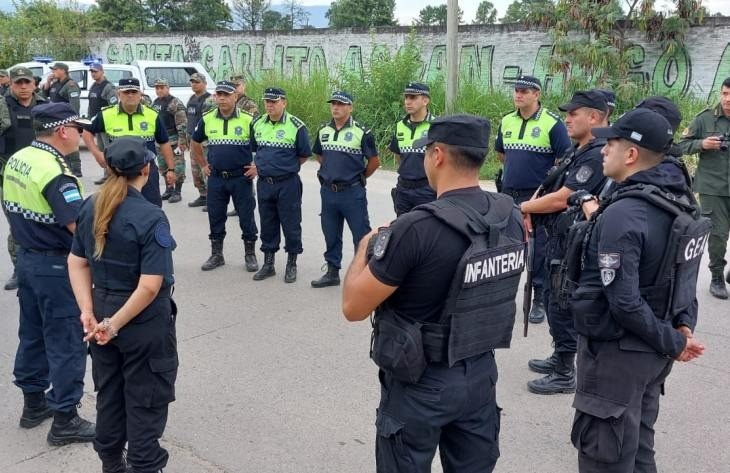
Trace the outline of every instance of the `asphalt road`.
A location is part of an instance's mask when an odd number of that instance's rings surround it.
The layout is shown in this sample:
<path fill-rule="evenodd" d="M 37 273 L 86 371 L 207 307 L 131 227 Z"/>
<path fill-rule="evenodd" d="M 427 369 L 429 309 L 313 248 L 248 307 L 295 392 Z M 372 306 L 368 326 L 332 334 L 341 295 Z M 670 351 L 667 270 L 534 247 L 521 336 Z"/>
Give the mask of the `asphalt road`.
<path fill-rule="evenodd" d="M 360 473 L 374 471 L 375 411 L 379 395 L 375 366 L 369 359 L 370 323 L 346 323 L 340 311 L 340 288 L 312 289 L 308 281 L 320 277 L 324 247 L 318 216 L 320 206 L 315 163 L 307 163 L 302 170 L 304 185 L 303 235 L 305 252 L 299 259 L 299 280 L 294 284 L 283 284 L 284 253 L 277 254 L 277 277 L 255 283 L 243 268 L 243 250 L 236 219 L 229 219 L 225 253 L 227 265 L 206 274 L 199 269 L 209 254 L 207 214 L 185 205 L 197 195 L 190 178 L 183 188 L 183 203 L 165 205 L 178 246 L 175 256 L 180 366 L 177 384 L 177 401 L 172 404 L 163 443 L 172 455 L 166 473 L 294 473 L 315 472 Z M 693 363 L 676 365 L 667 383 L 656 428 L 656 446 L 659 471 L 666 473 L 725 473 L 730 471 L 730 366 L 730 303 L 709 297 L 709 273 L 704 269 L 699 281 L 700 318 L 696 336 L 707 345 L 706 355 Z M 538 396 L 527 393 L 525 382 L 536 377 L 526 366 L 528 358 L 548 356 L 551 350 L 547 325 L 531 326 L 529 338 L 522 338 L 518 323 L 510 350 L 500 350 L 497 355 L 499 367 L 498 402 L 504 408 L 501 437 L 502 455 L 495 470 L 501 473 L 568 472 L 577 470 L 576 452 L 568 438 L 573 414 L 571 395 Z M 28 431 L 17 427 L 23 396 L 12 383 L 12 369 L 17 340 L 18 306 L 14 292 L 0 293 L 0 469 L 4 473 L 83 473 L 100 471 L 100 464 L 90 444 L 50 448 L 45 439 L 50 422 Z M 390 194 L 396 174 L 380 170 L 369 181 L 368 190 L 371 224 L 376 225 L 394 218 Z M 93 420 L 95 404 L 89 359 L 82 413 Z M 11 270 L 5 252 L 6 221 L 0 218 L 0 280 L 5 281 Z M 87 193 L 96 189 L 91 182 L 101 174 L 88 153 L 82 153 Z M 347 244 L 345 262 L 352 257 L 351 247 Z M 436 459 L 433 471 L 442 471 Z"/>

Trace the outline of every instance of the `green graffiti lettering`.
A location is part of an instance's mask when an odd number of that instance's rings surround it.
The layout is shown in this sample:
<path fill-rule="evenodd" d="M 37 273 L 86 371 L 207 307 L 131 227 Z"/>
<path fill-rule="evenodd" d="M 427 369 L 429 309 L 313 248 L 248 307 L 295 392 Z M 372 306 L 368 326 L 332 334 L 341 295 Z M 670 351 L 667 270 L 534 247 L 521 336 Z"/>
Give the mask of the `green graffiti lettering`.
<path fill-rule="evenodd" d="M 459 69 L 459 76 L 461 81 L 477 82 L 480 78 L 480 70 L 479 59 L 476 45 L 463 45 L 460 52 Z"/>
<path fill-rule="evenodd" d="M 226 80 L 230 77 L 233 70 L 233 66 L 232 59 L 230 51 L 230 47 L 227 45 L 225 45 L 220 47 L 219 53 L 217 73 L 216 77 L 219 78 L 216 80 Z"/>
<path fill-rule="evenodd" d="M 185 61 L 185 57 L 184 52 L 182 45 L 173 45 L 171 55 L 172 61 L 180 62 L 184 62 Z"/>
<path fill-rule="evenodd" d="M 541 80 L 543 87 L 543 91 L 547 92 L 554 91 L 561 91 L 563 88 L 564 79 L 563 74 L 559 74 L 555 75 L 551 73 L 549 68 L 550 64 L 550 60 L 553 54 L 554 49 L 554 45 L 542 45 L 538 50 L 535 61 L 533 71 L 533 76 Z"/>
<path fill-rule="evenodd" d="M 387 60 L 390 56 L 390 51 L 387 46 L 382 44 L 374 45 L 371 55 L 371 64 L 382 61 Z"/>
<path fill-rule="evenodd" d="M 117 63 L 119 60 L 119 51 L 116 45 L 117 44 L 110 43 L 107 49 L 106 56 L 108 62 L 111 63 Z"/>
<path fill-rule="evenodd" d="M 662 95 L 667 95 L 671 94 L 684 95 L 688 90 L 691 78 L 691 62 L 688 53 L 684 47 L 676 47 L 671 52 L 669 47 L 662 53 L 655 66 L 652 78 L 652 87 L 655 93 Z"/>
<path fill-rule="evenodd" d="M 251 49 L 250 45 L 246 43 L 239 43 L 236 50 L 235 67 L 236 71 L 250 77 L 250 71 Z"/>
<path fill-rule="evenodd" d="M 135 58 L 133 53 L 132 46 L 131 44 L 127 43 L 128 44 L 124 44 L 123 48 L 122 61 L 125 64 L 131 64 L 131 63 Z"/>
<path fill-rule="evenodd" d="M 157 44 L 155 47 L 153 56 L 155 60 L 162 61 L 167 61 L 171 60 L 171 54 L 172 46 L 169 44 Z"/>
<path fill-rule="evenodd" d="M 360 46 L 350 46 L 345 56 L 343 63 L 345 70 L 358 76 L 362 76 L 363 70 L 362 52 Z"/>
<path fill-rule="evenodd" d="M 644 64 L 646 56 L 643 46 L 635 44 L 627 48 L 626 54 L 629 56 L 631 63 L 629 75 L 629 79 L 635 82 L 641 86 L 643 86 L 650 81 L 649 74 L 644 72 L 641 70 Z"/>
<path fill-rule="evenodd" d="M 146 44 L 138 43 L 135 48 L 135 53 L 134 58 L 138 60 L 146 60 L 148 59 L 147 54 L 148 48 Z"/>
<path fill-rule="evenodd" d="M 214 55 L 213 46 L 207 45 L 201 50 L 201 60 L 202 64 L 209 73 L 214 81 L 219 80 L 215 70 L 213 69 L 214 65 Z"/>
<path fill-rule="evenodd" d="M 492 91 L 493 86 L 492 81 L 492 70 L 494 50 L 494 45 L 482 46 L 480 53 L 480 82 L 485 91 Z"/>
<path fill-rule="evenodd" d="M 425 74 L 425 80 L 429 82 L 436 81 L 440 76 L 445 75 L 446 61 L 446 45 L 438 45 L 433 48 L 430 59 Z"/>
<path fill-rule="evenodd" d="M 303 71 L 302 64 L 307 61 L 309 54 L 309 48 L 305 46 L 290 46 L 286 48 L 285 60 L 290 65 L 293 76 L 301 76 Z"/>
<path fill-rule="evenodd" d="M 728 43 L 725 48 L 721 56 L 715 75 L 712 87 L 708 97 L 708 102 L 714 103 L 716 102 L 721 90 L 723 81 L 729 77 L 730 77 L 730 43 Z"/>
<path fill-rule="evenodd" d="M 311 51 L 308 63 L 309 63 L 309 76 L 315 76 L 328 73 L 325 54 L 323 48 L 319 46 L 314 46 Z"/>
<path fill-rule="evenodd" d="M 284 45 L 279 45 L 275 46 L 273 59 L 271 68 L 266 68 L 263 66 L 264 62 L 264 44 L 257 44 L 255 48 L 254 75 L 258 77 L 268 72 L 270 72 L 275 75 L 280 76 L 283 74 L 283 67 Z"/>

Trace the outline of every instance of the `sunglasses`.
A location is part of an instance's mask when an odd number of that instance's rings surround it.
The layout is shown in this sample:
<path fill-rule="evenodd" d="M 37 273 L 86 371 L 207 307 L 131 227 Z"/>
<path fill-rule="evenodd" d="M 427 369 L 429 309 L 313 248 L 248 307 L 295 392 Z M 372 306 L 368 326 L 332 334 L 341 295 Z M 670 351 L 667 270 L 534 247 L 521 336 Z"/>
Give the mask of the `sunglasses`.
<path fill-rule="evenodd" d="M 65 124 L 55 129 L 57 130 L 54 131 L 58 131 L 62 128 L 64 128 L 75 129 L 80 135 L 84 130 L 84 128 L 78 125 L 72 124 Z"/>

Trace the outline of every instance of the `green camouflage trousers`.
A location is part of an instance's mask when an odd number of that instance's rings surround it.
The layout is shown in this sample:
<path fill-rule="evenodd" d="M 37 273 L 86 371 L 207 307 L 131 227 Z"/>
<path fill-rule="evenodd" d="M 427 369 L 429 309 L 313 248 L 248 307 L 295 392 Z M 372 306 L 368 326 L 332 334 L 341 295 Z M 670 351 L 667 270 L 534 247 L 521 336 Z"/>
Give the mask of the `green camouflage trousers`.
<path fill-rule="evenodd" d="M 185 172 L 186 168 L 184 151 L 178 154 L 174 153 L 177 148 L 177 136 L 171 134 L 170 139 L 170 144 L 173 150 L 173 157 L 175 166 L 174 171 L 176 175 L 176 182 L 181 185 L 185 179 Z M 164 180 L 165 174 L 168 171 L 168 167 L 163 156 L 159 153 L 159 149 L 158 147 L 157 162 L 160 173 Z"/>

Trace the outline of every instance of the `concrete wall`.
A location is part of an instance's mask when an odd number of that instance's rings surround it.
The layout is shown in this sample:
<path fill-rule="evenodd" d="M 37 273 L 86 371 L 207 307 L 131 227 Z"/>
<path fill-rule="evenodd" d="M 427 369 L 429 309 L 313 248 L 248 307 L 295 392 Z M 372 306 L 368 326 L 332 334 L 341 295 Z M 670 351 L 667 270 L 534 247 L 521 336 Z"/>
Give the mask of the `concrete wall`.
<path fill-rule="evenodd" d="M 103 36 L 92 41 L 92 51 L 112 63 L 128 63 L 136 59 L 186 61 L 202 62 L 216 80 L 227 77 L 231 71 L 245 71 L 253 77 L 258 77 L 270 70 L 278 74 L 310 74 L 320 71 L 336 74 L 340 67 L 357 72 L 361 71 L 384 53 L 397 51 L 407 41 L 411 28 L 399 27 L 373 30 L 297 30 L 290 32 L 244 32 L 111 36 Z M 730 77 L 730 18 L 709 18 L 703 26 L 692 28 L 686 36 L 684 47 L 671 52 L 645 40 L 638 32 L 632 35 L 634 62 L 630 79 L 652 84 L 656 92 L 662 94 L 685 94 L 689 92 L 701 97 L 713 97 L 726 77 Z M 553 49 L 548 32 L 539 30 L 530 31 L 519 25 L 496 25 L 492 26 L 464 26 L 459 30 L 461 76 L 477 81 L 489 89 L 508 87 L 513 79 L 523 73 L 538 76 L 547 89 L 561 88 L 563 77 L 550 75 L 546 66 Z M 421 46 L 423 65 L 420 78 L 427 82 L 446 72 L 445 30 L 427 27 L 416 29 L 417 42 Z"/>

